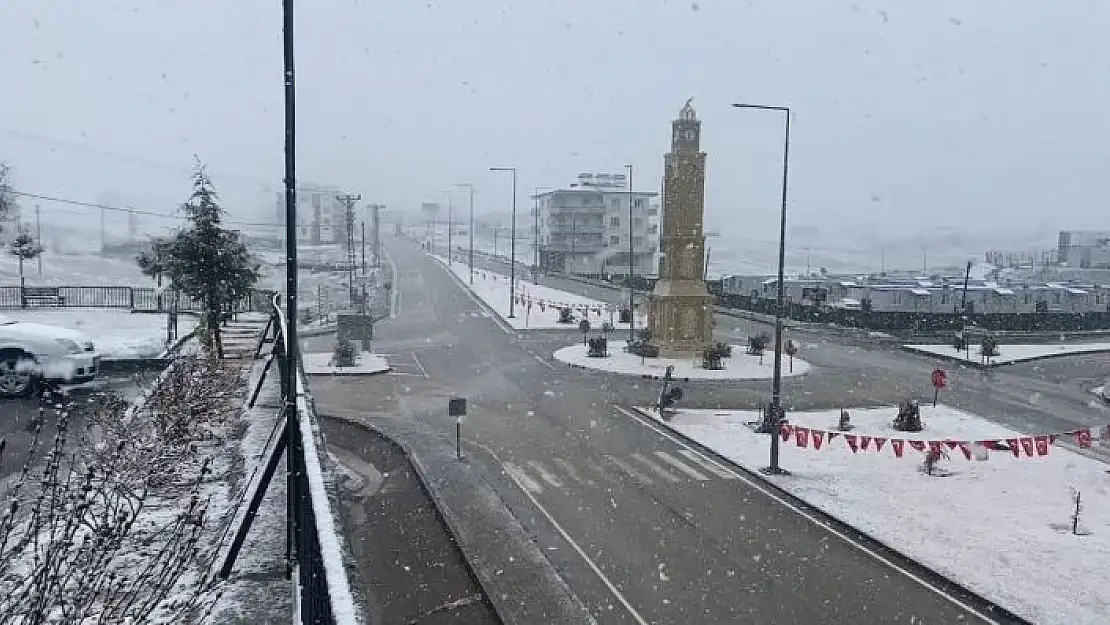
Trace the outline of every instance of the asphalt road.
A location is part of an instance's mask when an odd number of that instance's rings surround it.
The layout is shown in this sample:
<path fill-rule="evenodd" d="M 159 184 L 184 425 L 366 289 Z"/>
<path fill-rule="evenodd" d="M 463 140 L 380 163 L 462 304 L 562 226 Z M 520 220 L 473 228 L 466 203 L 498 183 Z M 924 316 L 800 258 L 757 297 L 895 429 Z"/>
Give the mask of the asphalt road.
<path fill-rule="evenodd" d="M 817 522 L 744 476 L 713 462 L 681 442 L 639 422 L 620 407 L 650 403 L 658 389 L 655 382 L 568 368 L 550 359 L 553 348 L 581 340 L 577 332 L 514 333 L 497 323 L 449 274 L 407 240 L 386 239 L 403 295 L 397 317 L 378 324 L 375 351 L 388 354 L 395 373 L 374 378 L 313 378 L 312 387 L 320 413 L 397 420 L 443 435 L 444 444 L 453 444 L 454 421 L 445 414 L 449 397 L 466 396 L 470 403 L 463 436 L 471 461 L 482 465 L 489 480 L 600 623 L 925 623 L 988 622 L 973 604 L 950 596 L 919 575 L 879 559 L 848 536 Z M 787 382 L 784 393 L 794 408 L 839 406 L 848 397 L 853 405 L 890 403 L 927 385 L 932 363 L 905 354 L 799 337 L 804 354 L 817 366 L 813 373 Z M 768 381 L 688 385 L 688 406 L 749 406 L 768 397 Z M 740 340 L 746 329 L 743 321 L 719 323 L 718 334 Z M 970 384 L 953 389 L 952 395 L 974 404 L 983 392 Z M 1047 393 L 1042 400 L 1067 405 L 1079 413 L 1073 397 Z M 308 351 L 330 350 L 330 338 L 305 339 Z M 1014 390 L 998 402 L 1016 401 Z"/>

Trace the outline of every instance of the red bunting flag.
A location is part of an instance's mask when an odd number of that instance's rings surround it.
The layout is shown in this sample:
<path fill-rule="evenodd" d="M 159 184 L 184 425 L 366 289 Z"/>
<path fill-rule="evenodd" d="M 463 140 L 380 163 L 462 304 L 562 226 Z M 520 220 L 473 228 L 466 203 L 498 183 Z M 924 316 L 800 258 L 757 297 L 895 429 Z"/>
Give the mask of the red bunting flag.
<path fill-rule="evenodd" d="M 945 441 L 949 449 L 955 449 L 960 443 L 959 441 L 949 440 Z"/>
<path fill-rule="evenodd" d="M 1018 439 L 1006 439 L 1006 441 L 1009 446 L 1010 450 L 1015 457 L 1020 457 L 1021 449 Z"/>
<path fill-rule="evenodd" d="M 793 434 L 793 426 L 787 423 L 782 423 L 780 426 L 780 434 L 783 442 L 788 442 Z"/>
<path fill-rule="evenodd" d="M 904 443 L 905 441 L 901 439 L 891 439 L 891 444 L 894 451 L 896 457 L 900 459 L 903 455 Z"/>
<path fill-rule="evenodd" d="M 827 436 L 826 440 L 830 443 L 835 438 L 839 435 L 838 432 L 827 432 Z"/>
<path fill-rule="evenodd" d="M 880 453 L 887 439 L 882 437 L 874 437 L 875 451 Z"/>
<path fill-rule="evenodd" d="M 1038 456 L 1044 456 L 1049 454 L 1049 436 L 1036 436 L 1034 439 L 1036 452 Z"/>
<path fill-rule="evenodd" d="M 867 436 L 861 435 L 860 438 L 860 448 L 866 452 L 869 448 L 870 443 L 873 437 Z"/>
<path fill-rule="evenodd" d="M 940 441 L 929 441 L 928 445 L 930 452 L 934 454 L 939 457 L 945 455 Z"/>
<path fill-rule="evenodd" d="M 1035 447 L 1035 443 L 1033 437 L 1023 437 L 1019 439 L 1022 449 L 1027 456 L 1031 457 L 1034 455 Z"/>
<path fill-rule="evenodd" d="M 825 432 L 818 430 L 811 430 L 811 434 L 814 450 L 820 450 L 824 440 L 824 436 Z"/>
<path fill-rule="evenodd" d="M 803 448 L 807 447 L 808 443 L 808 436 L 809 432 L 808 428 L 798 426 L 794 426 L 795 437 L 797 446 Z"/>
<path fill-rule="evenodd" d="M 971 460 L 972 456 L 971 444 L 966 441 L 960 441 L 958 444 L 961 451 L 965 457 L 966 460 Z"/>
<path fill-rule="evenodd" d="M 925 441 L 915 440 L 909 440 L 908 443 L 912 448 L 920 452 L 925 450 L 926 446 Z"/>
<path fill-rule="evenodd" d="M 848 445 L 852 451 L 854 453 L 858 452 L 858 437 L 853 434 L 845 434 L 844 437 Z"/>
<path fill-rule="evenodd" d="M 1076 441 L 1080 448 L 1089 449 L 1091 445 L 1092 438 L 1090 429 L 1082 429 L 1075 432 Z"/>

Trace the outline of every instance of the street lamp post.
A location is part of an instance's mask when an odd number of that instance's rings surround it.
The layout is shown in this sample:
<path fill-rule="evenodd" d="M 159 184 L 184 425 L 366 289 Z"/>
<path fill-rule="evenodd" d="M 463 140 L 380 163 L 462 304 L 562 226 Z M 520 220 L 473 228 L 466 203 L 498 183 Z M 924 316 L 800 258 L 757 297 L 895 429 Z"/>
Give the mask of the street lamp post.
<path fill-rule="evenodd" d="M 625 166 L 628 171 L 629 227 L 629 268 L 628 275 L 629 297 L 629 344 L 634 340 L 635 324 L 634 299 L 634 292 L 635 288 L 633 279 L 634 273 L 633 216 L 633 164 L 626 164 Z"/>
<path fill-rule="evenodd" d="M 515 256 L 516 192 L 517 187 L 516 180 L 516 167 L 491 167 L 489 171 L 506 171 L 511 173 L 512 181 L 511 235 L 510 256 L 510 278 L 509 311 L 508 318 L 514 318 L 515 276 L 516 257 Z"/>
<path fill-rule="evenodd" d="M 772 391 L 772 399 L 768 415 L 761 424 L 759 431 L 770 434 L 771 440 L 769 465 L 761 470 L 768 474 L 783 474 L 787 472 L 779 466 L 779 431 L 784 415 L 781 402 L 782 348 L 784 292 L 784 274 L 788 176 L 790 133 L 790 111 L 789 107 L 734 103 L 732 107 L 776 111 L 784 113 L 785 121 L 779 245 L 778 258 L 778 284 L 775 313 L 774 361 Z"/>
<path fill-rule="evenodd" d="M 473 244 L 474 222 L 474 189 L 472 183 L 458 183 L 454 186 L 467 187 L 469 191 L 469 201 L 468 248 L 469 285 L 474 285 L 473 253 L 474 249 Z"/>
<path fill-rule="evenodd" d="M 452 237 L 453 209 L 452 194 L 450 190 L 446 190 L 443 192 L 447 195 L 448 203 L 447 244 L 447 257 L 449 268 L 452 264 L 453 252 Z"/>

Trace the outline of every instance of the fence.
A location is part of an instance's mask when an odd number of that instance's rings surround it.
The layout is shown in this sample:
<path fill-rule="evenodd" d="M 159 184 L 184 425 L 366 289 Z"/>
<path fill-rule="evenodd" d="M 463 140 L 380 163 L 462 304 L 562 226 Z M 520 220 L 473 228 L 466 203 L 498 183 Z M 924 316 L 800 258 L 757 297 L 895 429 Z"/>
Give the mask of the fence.
<path fill-rule="evenodd" d="M 285 336 L 286 316 L 278 301 L 280 296 L 274 295 L 271 301 L 271 316 L 255 352 L 258 357 L 267 342 L 272 342 L 273 349 L 250 400 L 252 407 L 275 361 L 281 382 L 283 430 L 265 464 L 266 468 L 252 495 L 244 521 L 238 528 L 220 573 L 225 579 L 229 575 L 259 506 L 276 471 L 283 452 L 287 460 L 288 473 L 286 554 L 292 576 L 296 577 L 294 588 L 297 618 L 304 625 L 355 625 L 356 618 L 353 598 L 342 560 L 342 552 L 324 481 L 323 472 L 314 431 L 316 416 L 314 404 L 308 392 L 307 381 L 298 357 L 294 389 L 287 385 L 290 346 Z M 290 396 L 295 398 L 296 410 L 285 410 Z"/>
<path fill-rule="evenodd" d="M 152 287 L 110 286 L 0 286 L 0 309 L 38 308 L 42 307 L 59 308 L 110 308 L 146 312 L 168 311 L 173 309 L 175 300 L 179 311 L 201 311 L 201 303 L 176 291 L 162 290 Z M 252 290 L 250 294 L 237 304 L 235 312 L 270 312 L 273 290 Z"/>

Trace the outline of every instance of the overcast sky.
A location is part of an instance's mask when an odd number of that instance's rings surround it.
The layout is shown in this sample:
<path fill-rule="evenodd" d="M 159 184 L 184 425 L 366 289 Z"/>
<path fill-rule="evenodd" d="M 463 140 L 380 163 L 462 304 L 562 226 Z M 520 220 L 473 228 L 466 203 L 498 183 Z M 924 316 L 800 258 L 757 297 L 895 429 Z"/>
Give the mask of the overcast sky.
<path fill-rule="evenodd" d="M 733 100 L 792 106 L 790 224 L 819 226 L 821 234 L 923 233 L 931 224 L 1015 242 L 1052 238 L 1058 228 L 1106 228 L 1110 151 L 1110 73 L 1105 35 L 1110 31 L 1110 5 L 1096 1 L 977 0 L 784 2 L 780 0 L 549 0 L 432 2 L 347 0 L 303 0 L 297 4 L 298 179 L 341 186 L 401 209 L 444 199 L 443 190 L 466 180 L 478 186 L 482 208 L 508 208 L 509 179 L 487 171 L 491 165 L 518 167 L 521 203 L 531 187 L 565 185 L 581 171 L 617 172 L 633 162 L 636 186 L 658 189 L 663 154 L 669 147 L 669 122 L 691 95 L 703 124 L 703 148 L 708 152 L 707 215 L 709 226 L 741 239 L 775 240 L 781 165 L 782 119 L 773 113 L 730 109 Z M 0 104 L 0 158 L 12 164 L 19 189 L 83 200 L 132 204 L 147 210 L 170 211 L 188 194 L 188 168 L 194 153 L 206 162 L 230 209 L 255 219 L 273 220 L 273 193 L 282 177 L 281 17 L 279 0 L 3 0 L 0 4 L 0 66 L 6 89 Z M 43 203 L 44 212 L 68 210 Z"/>

